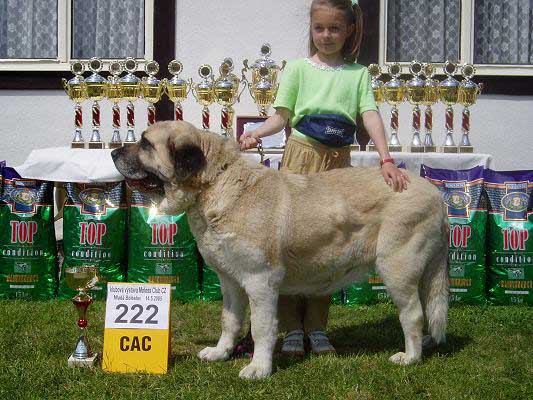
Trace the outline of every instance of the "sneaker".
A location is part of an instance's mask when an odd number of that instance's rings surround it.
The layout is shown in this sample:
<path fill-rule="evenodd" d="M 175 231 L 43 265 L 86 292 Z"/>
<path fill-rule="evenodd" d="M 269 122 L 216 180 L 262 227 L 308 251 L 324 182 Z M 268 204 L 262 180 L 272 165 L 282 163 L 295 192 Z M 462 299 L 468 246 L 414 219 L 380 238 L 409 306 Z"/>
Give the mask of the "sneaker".
<path fill-rule="evenodd" d="M 309 339 L 311 351 L 316 354 L 336 353 L 334 349 L 325 333 L 322 331 L 314 331 L 309 333 Z"/>
<path fill-rule="evenodd" d="M 304 342 L 304 334 L 303 330 L 293 330 L 284 337 L 281 349 L 281 353 L 285 355 L 300 356 L 305 355 Z"/>

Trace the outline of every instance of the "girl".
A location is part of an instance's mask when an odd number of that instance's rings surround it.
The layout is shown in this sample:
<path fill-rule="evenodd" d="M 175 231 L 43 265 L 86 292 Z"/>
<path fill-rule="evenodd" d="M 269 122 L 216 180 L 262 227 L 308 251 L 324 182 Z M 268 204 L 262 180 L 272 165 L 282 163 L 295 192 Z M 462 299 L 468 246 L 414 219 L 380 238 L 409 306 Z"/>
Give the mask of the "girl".
<path fill-rule="evenodd" d="M 387 150 L 383 124 L 374 101 L 369 75 L 365 67 L 356 63 L 362 39 L 362 12 L 356 1 L 352 4 L 352 0 L 313 0 L 310 9 L 310 57 L 288 63 L 282 77 L 274 106 L 277 111 L 259 128 L 240 137 L 241 150 L 256 147 L 263 137 L 279 132 L 289 120 L 293 129 L 285 147 L 281 169 L 292 173 L 307 174 L 338 168 L 350 167 L 350 145 L 354 140 L 356 115 L 360 114 L 365 127 L 373 141 L 380 156 L 381 172 L 386 183 L 395 191 L 401 191 L 407 188 L 408 178 L 395 165 Z M 282 353 L 304 355 L 304 334 L 308 334 L 311 351 L 318 354 L 335 351 L 324 332 L 327 324 L 330 297 L 280 296 L 278 304 L 280 327 L 288 332 L 282 344 Z"/>

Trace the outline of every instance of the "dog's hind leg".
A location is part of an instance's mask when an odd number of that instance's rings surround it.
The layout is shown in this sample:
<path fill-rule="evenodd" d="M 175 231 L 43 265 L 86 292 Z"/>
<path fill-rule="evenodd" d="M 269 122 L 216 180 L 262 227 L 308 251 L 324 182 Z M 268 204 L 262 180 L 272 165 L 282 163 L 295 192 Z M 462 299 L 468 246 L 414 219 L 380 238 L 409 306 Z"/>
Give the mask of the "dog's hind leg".
<path fill-rule="evenodd" d="M 240 378 L 253 379 L 261 379 L 271 374 L 273 352 L 277 337 L 277 327 L 278 323 L 277 318 L 278 286 L 276 282 L 278 279 L 271 273 L 252 276 L 249 281 L 245 282 L 245 288 L 250 300 L 252 337 L 254 341 L 254 354 L 251 363 L 242 369 L 239 374 Z"/>
<path fill-rule="evenodd" d="M 206 347 L 198 353 L 198 357 L 205 361 L 218 361 L 227 360 L 230 356 L 234 348 L 237 338 L 240 333 L 244 317 L 246 305 L 246 293 L 234 279 L 222 272 L 218 272 L 221 284 L 221 289 L 223 297 L 222 324 L 222 331 L 216 347 Z"/>

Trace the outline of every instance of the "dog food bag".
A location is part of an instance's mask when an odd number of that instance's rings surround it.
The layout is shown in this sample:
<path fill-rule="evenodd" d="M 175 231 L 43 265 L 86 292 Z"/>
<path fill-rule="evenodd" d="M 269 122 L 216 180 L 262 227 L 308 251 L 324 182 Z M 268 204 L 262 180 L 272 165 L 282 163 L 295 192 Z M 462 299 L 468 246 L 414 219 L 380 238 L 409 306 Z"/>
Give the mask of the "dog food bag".
<path fill-rule="evenodd" d="M 487 204 L 486 197 L 483 192 L 483 166 L 465 170 L 434 169 L 422 164 L 421 169 L 421 176 L 425 178 L 440 190 L 444 202 L 447 208 L 450 227 L 449 242 L 449 272 L 451 301 L 469 304 L 486 304 L 486 283 L 485 254 L 487 210 Z"/>
<path fill-rule="evenodd" d="M 65 188 L 67 195 L 67 201 L 64 208 L 63 234 L 64 248 L 64 261 L 61 273 L 59 296 L 63 298 L 69 298 L 74 296 L 76 292 L 67 286 L 64 276 L 64 272 L 67 268 L 92 265 L 98 267 L 98 284 L 91 290 L 91 294 L 95 300 L 105 298 L 107 291 L 107 282 L 119 282 L 125 280 L 126 232 L 126 225 L 127 209 L 125 201 L 125 182 L 108 183 L 96 184 L 66 183 Z"/>
<path fill-rule="evenodd" d="M 53 209 L 53 182 L 25 179 L 21 178 L 13 168 L 4 167 L 2 175 L 3 187 L 0 198 L 0 299 L 12 298 L 45 300 L 54 297 L 57 289 L 57 256 L 55 240 Z"/>
<path fill-rule="evenodd" d="M 488 169 L 484 171 L 485 188 L 489 201 L 488 230 L 488 254 L 487 261 L 489 278 L 488 283 L 489 300 L 495 304 L 524 304 L 533 305 L 533 171 L 519 171 L 499 172 Z"/>
<path fill-rule="evenodd" d="M 210 301 L 221 300 L 222 296 L 220 282 L 218 276 L 214 270 L 203 262 L 201 268 L 201 296 L 202 300 Z"/>
<path fill-rule="evenodd" d="M 388 301 L 390 297 L 382 280 L 378 273 L 374 270 L 367 275 L 367 277 L 363 280 L 355 283 L 344 290 L 345 294 L 345 304 L 350 306 L 362 304 L 374 304 L 379 302 Z"/>
<path fill-rule="evenodd" d="M 158 214 L 156 205 L 152 203 L 149 197 L 139 190 L 133 189 L 131 193 L 130 204 L 128 260 L 128 269 L 127 274 L 129 282 L 171 283 L 172 293 L 172 298 L 187 301 L 199 298 L 199 276 L 195 241 L 190 231 L 187 219 L 185 214 L 175 215 L 166 215 Z"/>

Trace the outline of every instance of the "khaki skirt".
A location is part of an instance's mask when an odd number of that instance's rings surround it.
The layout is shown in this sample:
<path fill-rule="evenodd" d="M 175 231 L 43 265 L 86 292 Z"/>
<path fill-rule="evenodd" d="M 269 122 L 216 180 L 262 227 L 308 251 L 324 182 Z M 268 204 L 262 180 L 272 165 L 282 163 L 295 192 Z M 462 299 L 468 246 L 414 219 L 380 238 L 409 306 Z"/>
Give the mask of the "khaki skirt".
<path fill-rule="evenodd" d="M 351 167 L 350 146 L 346 146 L 338 148 L 329 147 L 319 143 L 311 143 L 303 138 L 293 135 L 291 135 L 287 141 L 284 152 L 280 169 L 289 172 L 306 175 L 338 168 Z"/>

